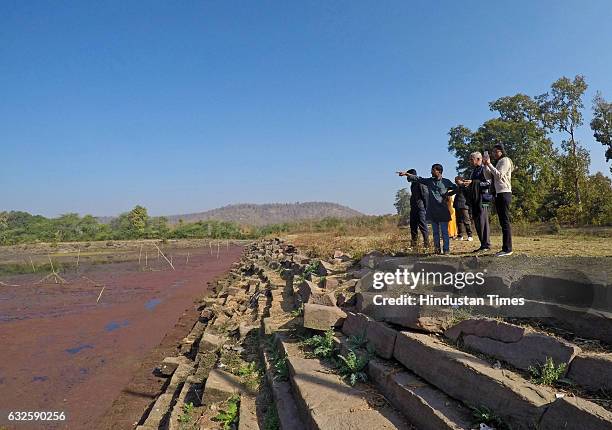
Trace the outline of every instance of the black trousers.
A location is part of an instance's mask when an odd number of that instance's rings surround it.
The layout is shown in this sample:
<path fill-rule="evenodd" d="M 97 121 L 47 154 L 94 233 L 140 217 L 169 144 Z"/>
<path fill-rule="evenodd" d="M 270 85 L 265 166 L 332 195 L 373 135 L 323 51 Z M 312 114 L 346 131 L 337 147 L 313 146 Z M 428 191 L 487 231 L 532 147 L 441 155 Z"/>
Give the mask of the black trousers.
<path fill-rule="evenodd" d="M 424 246 L 428 248 L 429 244 L 428 227 L 426 221 L 426 213 L 425 209 L 415 208 L 411 208 L 410 215 L 410 220 L 411 238 L 412 246 L 416 246 L 418 240 L 418 236 L 419 230 L 423 237 Z"/>
<path fill-rule="evenodd" d="M 458 235 L 462 237 L 464 232 L 467 233 L 468 237 L 472 236 L 471 222 L 471 218 L 470 213 L 468 208 L 456 208 L 456 220 Z"/>
<path fill-rule="evenodd" d="M 489 210 L 489 207 L 472 207 L 472 213 L 477 233 L 479 239 L 481 244 L 480 248 L 491 248 L 490 239 Z"/>
<path fill-rule="evenodd" d="M 495 203 L 499 221 L 502 231 L 503 240 L 502 251 L 507 252 L 512 252 L 512 238 L 510 218 L 510 206 L 512 198 L 512 193 L 508 192 L 503 193 L 498 193 L 495 198 Z"/>

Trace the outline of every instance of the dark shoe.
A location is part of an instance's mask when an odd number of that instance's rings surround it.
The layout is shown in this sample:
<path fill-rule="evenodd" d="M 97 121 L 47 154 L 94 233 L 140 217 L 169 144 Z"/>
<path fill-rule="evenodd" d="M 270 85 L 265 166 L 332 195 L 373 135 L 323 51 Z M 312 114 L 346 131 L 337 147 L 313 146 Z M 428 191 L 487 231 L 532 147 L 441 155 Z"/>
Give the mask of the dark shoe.
<path fill-rule="evenodd" d="M 477 249 L 471 252 L 475 253 L 486 252 L 491 250 L 491 249 L 486 247 L 482 247 Z"/>

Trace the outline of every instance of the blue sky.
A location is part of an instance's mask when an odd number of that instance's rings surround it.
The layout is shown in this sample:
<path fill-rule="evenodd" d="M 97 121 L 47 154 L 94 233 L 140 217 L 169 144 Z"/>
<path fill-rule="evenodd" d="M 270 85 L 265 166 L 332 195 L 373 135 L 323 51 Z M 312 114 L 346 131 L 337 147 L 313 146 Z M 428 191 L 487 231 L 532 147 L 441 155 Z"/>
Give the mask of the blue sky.
<path fill-rule="evenodd" d="M 341 1 L 187 1 L 29 2 L 4 0 L 0 4 L 0 209 L 24 210 L 49 216 L 70 212 L 114 215 L 141 203 L 154 215 L 193 212 L 239 202 L 335 201 L 368 213 L 392 213 L 394 193 L 405 184 L 393 172 L 413 167 L 425 174 L 433 162 L 441 162 L 453 178 L 456 162 L 447 150 L 447 130 L 458 123 L 474 129 L 490 116 L 488 101 L 519 92 L 534 95 L 545 92 L 557 77 L 584 74 L 590 86 L 585 98 L 585 124 L 577 134 L 592 155 L 591 170 L 609 172 L 602 146 L 593 140 L 589 127 L 591 100 L 596 90 L 612 100 L 612 4 L 608 1 L 516 1 L 512 2 L 468 1 Z"/>

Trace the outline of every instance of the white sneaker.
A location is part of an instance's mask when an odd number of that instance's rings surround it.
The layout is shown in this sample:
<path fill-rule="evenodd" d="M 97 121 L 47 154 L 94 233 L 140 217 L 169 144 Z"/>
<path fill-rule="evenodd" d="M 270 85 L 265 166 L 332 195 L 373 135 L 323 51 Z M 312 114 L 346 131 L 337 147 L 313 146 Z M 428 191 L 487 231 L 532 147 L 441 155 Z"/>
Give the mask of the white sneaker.
<path fill-rule="evenodd" d="M 457 236 L 455 240 L 462 241 L 465 239 L 461 236 Z"/>
<path fill-rule="evenodd" d="M 468 236 L 467 241 L 471 242 L 472 240 L 473 242 L 473 238 L 470 236 Z"/>
<path fill-rule="evenodd" d="M 511 251 L 508 252 L 502 251 L 499 252 L 494 255 L 497 257 L 510 256 L 514 253 Z"/>

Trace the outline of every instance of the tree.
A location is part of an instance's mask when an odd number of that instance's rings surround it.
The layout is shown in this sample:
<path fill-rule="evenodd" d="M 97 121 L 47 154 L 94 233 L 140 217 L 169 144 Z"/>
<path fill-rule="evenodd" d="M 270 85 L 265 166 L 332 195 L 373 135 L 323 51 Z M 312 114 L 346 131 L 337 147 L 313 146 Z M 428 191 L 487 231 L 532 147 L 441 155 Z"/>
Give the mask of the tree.
<path fill-rule="evenodd" d="M 516 197 L 513 201 L 514 213 L 517 218 L 535 219 L 543 202 L 550 183 L 553 179 L 553 164 L 557 156 L 551 140 L 547 138 L 546 131 L 538 119 L 539 109 L 537 102 L 530 97 L 523 94 L 499 98 L 489 104 L 490 110 L 497 113 L 498 117 L 486 121 L 474 133 L 462 125 L 452 128 L 449 133 L 449 151 L 454 152 L 458 160 L 458 171 L 464 175 L 471 169 L 468 159 L 471 152 L 489 150 L 497 143 L 503 143 L 509 157 L 513 160 L 515 168 L 513 175 L 513 193 Z"/>
<path fill-rule="evenodd" d="M 130 230 L 138 237 L 143 235 L 149 219 L 148 217 L 147 210 L 143 206 L 137 205 L 131 210 L 127 216 L 130 224 Z"/>
<path fill-rule="evenodd" d="M 399 217 L 399 225 L 408 225 L 409 221 L 410 211 L 410 199 L 411 195 L 409 189 L 403 188 L 398 190 L 395 197 L 395 201 L 394 206 L 396 207 L 397 213 Z"/>
<path fill-rule="evenodd" d="M 598 91 L 593 101 L 593 118 L 590 125 L 594 133 L 594 138 L 603 145 L 607 146 L 605 154 L 607 162 L 612 158 L 612 104 L 606 101 Z M 612 165 L 609 170 L 612 172 Z"/>
<path fill-rule="evenodd" d="M 582 75 L 576 75 L 573 81 L 566 77 L 562 77 L 552 84 L 550 93 L 542 94 L 535 99 L 539 102 L 540 117 L 545 127 L 552 131 L 556 130 L 567 134 L 570 140 L 563 140 L 562 147 L 567 153 L 569 160 L 567 164 L 568 170 L 563 174 L 569 174 L 573 181 L 576 206 L 580 207 L 581 201 L 580 182 L 588 173 L 588 164 L 586 173 L 583 168 L 584 164 L 579 157 L 580 147 L 579 143 L 575 138 L 575 130 L 583 124 L 582 110 L 584 106 L 582 97 L 588 86 Z"/>

